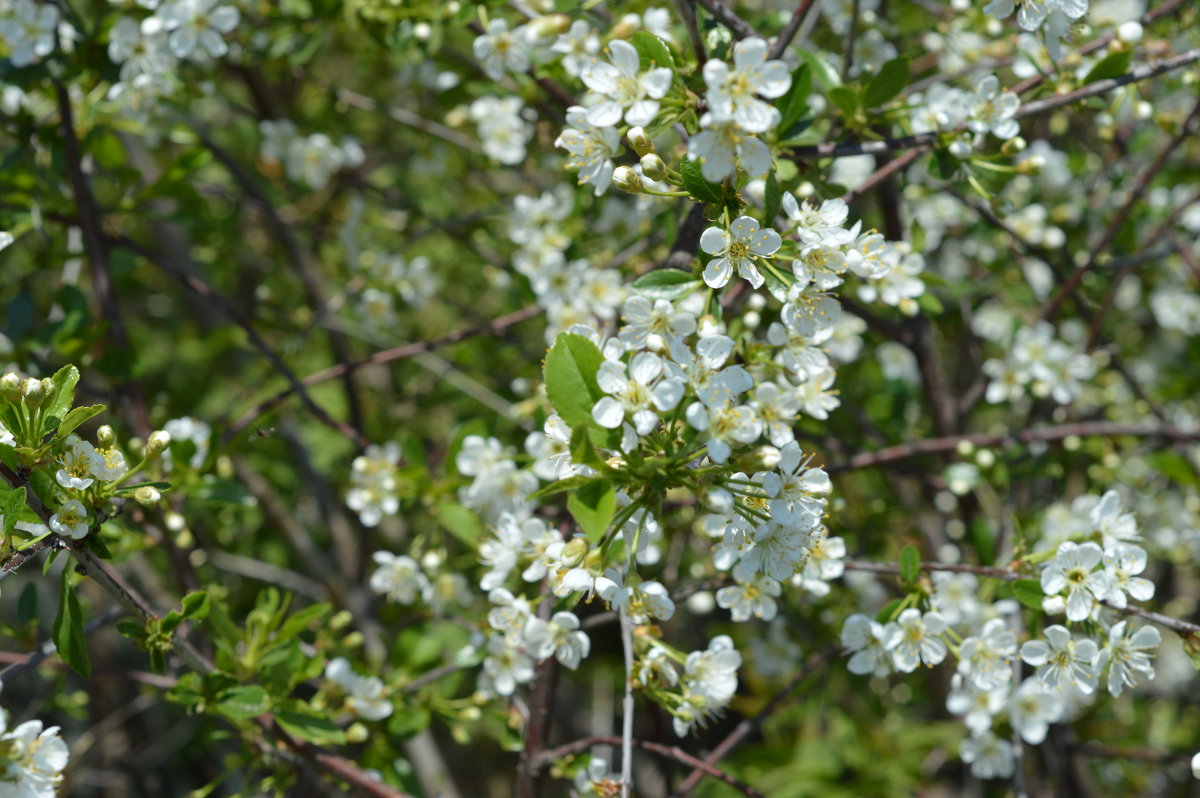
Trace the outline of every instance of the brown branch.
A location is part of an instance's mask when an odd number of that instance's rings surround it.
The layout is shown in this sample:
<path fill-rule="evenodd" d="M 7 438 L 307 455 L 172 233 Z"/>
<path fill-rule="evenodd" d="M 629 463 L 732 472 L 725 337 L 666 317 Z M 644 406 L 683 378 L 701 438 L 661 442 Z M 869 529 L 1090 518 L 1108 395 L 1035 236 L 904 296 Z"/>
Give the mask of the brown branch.
<path fill-rule="evenodd" d="M 807 659 L 803 666 L 783 688 L 778 691 L 758 713 L 751 717 L 743 719 L 703 760 L 708 765 L 713 766 L 748 737 L 759 729 L 765 721 L 781 707 L 786 699 L 802 685 L 815 670 L 829 663 L 840 652 L 840 646 L 834 645 L 813 654 Z M 696 768 L 682 783 L 670 798 L 688 798 L 705 774 L 702 769 Z"/>
<path fill-rule="evenodd" d="M 87 177 L 83 171 L 81 147 L 75 128 L 70 96 L 65 86 L 56 80 L 55 84 L 64 143 L 65 164 L 78 212 L 78 220 L 90 268 L 93 286 L 101 305 L 103 316 L 108 325 L 108 337 L 117 349 L 129 352 L 130 345 L 115 291 L 107 240 L 104 235 L 101 214 Z M 138 383 L 126 379 L 117 386 L 117 391 L 128 399 L 135 428 L 140 436 L 148 436 L 152 430 L 144 396 Z"/>
<path fill-rule="evenodd" d="M 290 259 L 297 268 L 309 303 L 314 310 L 327 306 L 319 265 L 310 252 L 300 241 L 289 224 L 285 221 L 258 182 L 232 155 L 212 139 L 202 127 L 193 122 L 193 127 L 201 141 L 230 174 L 245 196 L 261 210 L 268 226 L 287 252 Z M 343 377 L 342 383 L 352 424 L 334 422 L 336 428 L 362 448 L 369 442 L 362 433 L 363 419 L 356 387 L 351 374 L 347 373 Z M 329 344 L 334 360 L 340 363 L 351 361 L 347 338 L 339 331 L 329 330 Z M 314 405 L 309 408 L 319 413 L 325 413 Z"/>
<path fill-rule="evenodd" d="M 309 375 L 302 380 L 294 381 L 292 387 L 278 393 L 247 411 L 231 427 L 223 437 L 227 442 L 251 424 L 261 415 L 272 410 L 290 396 L 300 391 L 302 399 L 306 388 L 370 365 L 376 365 L 403 359 L 486 333 L 494 334 L 543 312 L 541 306 L 533 304 L 476 327 L 457 331 L 429 341 L 411 343 L 375 353 L 363 360 L 340 363 Z"/>
<path fill-rule="evenodd" d="M 701 771 L 706 775 L 729 785 L 743 794 L 752 798 L 765 798 L 761 792 L 719 769 L 675 746 L 634 739 L 633 746 Z M 537 759 L 536 766 L 540 770 L 555 760 L 571 755 L 582 753 L 597 745 L 619 746 L 622 741 L 621 737 L 614 735 L 594 735 L 544 751 Z"/>
<path fill-rule="evenodd" d="M 753 26 L 743 20 L 720 0 L 699 0 L 700 4 L 719 22 L 731 31 L 735 40 L 760 36 Z"/>
<path fill-rule="evenodd" d="M 251 343 L 292 386 L 290 392 L 298 392 L 302 402 L 319 421 L 335 430 L 352 441 L 361 448 L 369 443 L 359 431 L 350 426 L 331 417 L 308 393 L 305 387 L 282 359 L 266 342 L 251 323 L 226 299 L 198 277 L 157 256 L 146 248 L 126 236 L 120 236 L 115 240 L 122 246 L 139 255 L 160 270 L 176 278 L 188 289 L 216 305 L 218 309 L 245 332 Z M 228 443 L 228 434 L 224 442 Z"/>
<path fill-rule="evenodd" d="M 1113 220 L 1106 224 L 1100 239 L 1090 248 L 1087 260 L 1073 271 L 1040 310 L 1038 320 L 1048 320 L 1053 318 L 1067 298 L 1076 291 L 1085 275 L 1096 266 L 1099 257 L 1113 241 L 1123 225 L 1128 219 L 1137 203 L 1148 189 L 1153 179 L 1164 166 L 1171 155 L 1181 144 L 1191 138 L 1193 122 L 1200 118 L 1200 101 L 1198 101 L 1185 121 L 1180 130 L 1162 150 L 1148 168 L 1141 173 L 1135 186 Z M 1192 52 L 1196 54 L 1195 60 L 1200 58 L 1200 47 Z"/>
<path fill-rule="evenodd" d="M 707 54 L 702 35 L 699 28 L 696 11 L 696 0 L 674 0 L 676 8 L 684 22 L 697 62 L 698 67 L 703 67 L 707 60 Z"/>
<path fill-rule="evenodd" d="M 15 572 L 28 560 L 34 557 L 42 551 L 52 546 L 55 540 L 54 536 L 47 536 L 25 549 L 16 552 L 0 565 L 0 580 L 4 579 Z"/>
<path fill-rule="evenodd" d="M 1082 422 L 999 434 L 973 433 L 919 440 L 853 456 L 847 462 L 826 466 L 826 470 L 832 474 L 886 465 L 924 455 L 951 452 L 964 442 L 976 447 L 995 448 L 1009 448 L 1038 441 L 1057 442 L 1069 437 L 1106 437 L 1129 436 L 1145 438 L 1160 438 L 1176 443 L 1200 441 L 1200 431 L 1193 432 L 1169 426 L 1100 421 L 1096 422 Z"/>
<path fill-rule="evenodd" d="M 798 6 L 787 24 L 776 40 L 769 53 L 769 59 L 779 59 L 790 45 L 815 4 L 816 0 L 802 0 Z"/>

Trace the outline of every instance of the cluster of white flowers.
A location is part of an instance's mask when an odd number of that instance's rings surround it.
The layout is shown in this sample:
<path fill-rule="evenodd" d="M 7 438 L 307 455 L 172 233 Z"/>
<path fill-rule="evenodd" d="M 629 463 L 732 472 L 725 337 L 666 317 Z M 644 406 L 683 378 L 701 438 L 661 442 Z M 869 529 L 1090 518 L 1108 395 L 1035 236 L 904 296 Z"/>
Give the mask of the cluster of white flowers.
<path fill-rule="evenodd" d="M 6 3 L 0 11 L 0 38 L 8 49 L 8 57 L 14 67 L 24 67 L 39 61 L 52 53 L 56 45 L 56 37 L 62 33 L 67 40 L 73 37 L 73 31 L 67 22 L 60 22 L 59 8 L 53 4 L 38 3 L 33 0 L 16 0 L 10 4 Z"/>
<path fill-rule="evenodd" d="M 511 696 L 517 685 L 529 682 L 534 674 L 533 664 L 553 657 L 565 667 L 575 670 L 590 651 L 590 638 L 581 630 L 579 618 L 571 612 L 559 611 L 546 618 L 539 617 L 529 600 L 497 586 L 489 592 L 488 599 L 494 605 L 486 616 L 490 629 L 485 645 L 486 655 L 483 660 L 477 689 L 483 695 Z"/>
<path fill-rule="evenodd" d="M 443 615 L 453 607 L 467 607 L 474 603 L 468 580 L 463 574 L 444 569 L 441 555 L 433 550 L 421 558 L 421 563 L 406 555 L 397 555 L 384 551 L 376 551 L 372 557 L 377 566 L 368 581 L 372 591 L 390 601 L 403 605 L 410 605 L 423 601 L 435 615 Z"/>
<path fill-rule="evenodd" d="M 306 136 L 300 135 L 295 124 L 288 119 L 263 120 L 258 126 L 263 137 L 261 154 L 264 161 L 283 165 L 287 177 L 291 180 L 317 190 L 323 188 L 334 174 L 343 169 L 361 166 L 365 159 L 365 154 L 357 140 L 347 135 L 338 143 L 324 133 L 316 133 Z"/>
<path fill-rule="evenodd" d="M 360 273 L 367 284 L 357 296 L 353 308 L 356 312 L 353 317 L 370 332 L 378 336 L 394 335 L 398 320 L 396 301 L 397 294 L 409 309 L 420 309 L 437 294 L 439 282 L 431 260 L 424 256 L 408 258 L 398 255 L 386 255 L 373 251 L 367 251 L 360 256 L 359 263 L 363 268 Z"/>
<path fill-rule="evenodd" d="M 1007 18 L 1016 11 L 1018 26 L 1025 31 L 1035 31 L 1044 27 L 1045 41 L 1052 58 L 1057 61 L 1061 58 L 1061 42 L 1069 37 L 1073 24 L 1087 13 L 1089 5 L 1087 0 L 993 0 L 984 7 L 985 12 L 999 18 Z"/>
<path fill-rule="evenodd" d="M 910 117 L 910 124 L 914 132 L 951 131 L 967 128 L 949 147 L 951 153 L 960 158 L 966 158 L 982 143 L 988 133 L 1001 140 L 1014 139 L 1021 130 L 1014 116 L 1020 107 L 1020 100 L 1014 93 L 1002 90 L 997 76 L 987 75 L 979 81 L 972 93 L 944 84 L 936 84 L 925 92 L 913 94 L 909 101 L 913 108 Z"/>
<path fill-rule="evenodd" d="M 569 186 L 560 185 L 536 197 L 518 195 L 514 199 L 507 226 L 508 238 L 519 247 L 511 257 L 514 269 L 527 278 L 539 303 L 545 308 L 550 320 L 545 334 L 550 342 L 559 331 L 577 324 L 591 325 L 613 320 L 625 294 L 619 271 L 595 267 L 586 259 L 568 260 L 566 253 L 573 241 L 560 227 L 571 211 Z"/>
<path fill-rule="evenodd" d="M 399 445 L 393 441 L 382 446 L 376 445 L 368 446 L 364 453 L 354 459 L 351 466 L 350 485 L 346 497 L 346 504 L 359 515 L 360 522 L 367 527 L 377 526 L 384 516 L 395 515 L 399 509 L 399 498 L 396 493 L 397 489 L 396 471 L 400 461 L 401 454 Z"/>
<path fill-rule="evenodd" d="M 1049 724 L 1069 719 L 1093 700 L 1102 676 L 1112 697 L 1155 677 L 1152 659 L 1162 639 L 1157 628 L 1117 618 L 1115 611 L 1126 608 L 1129 599 L 1148 600 L 1154 596 L 1154 583 L 1140 576 L 1146 565 L 1145 551 L 1130 542 L 1140 539 L 1135 517 L 1124 509 L 1119 494 L 1111 490 L 1101 497 L 1087 496 L 1053 509 L 1047 516 L 1034 560 L 1040 562 L 1044 610 L 1051 615 L 1065 612 L 1067 623 L 1082 625 L 1074 630 L 1058 623 L 1045 627 L 1040 636 L 1017 645 L 1022 629 L 1019 604 L 1012 599 L 984 600 L 989 595 L 975 574 L 934 571 L 928 612 L 909 606 L 884 623 L 861 614 L 851 615 L 842 628 L 842 642 L 850 654 L 848 668 L 852 673 L 880 676 L 938 665 L 952 652 L 957 664 L 946 709 L 963 720 L 971 736 L 962 743 L 960 754 L 979 778 L 1011 777 L 1014 765 L 1011 743 L 994 731 L 1001 716 L 1027 744 L 1038 745 L 1045 739 Z M 1018 660 L 1036 670 L 1022 681 Z M 1078 635 L 1079 629 L 1099 630 L 1099 639 Z"/>
<path fill-rule="evenodd" d="M 7 798 L 53 798 L 57 795 L 69 757 L 69 750 L 59 733 L 59 727 L 44 728 L 40 720 L 25 721 L 12 729 L 8 729 L 8 714 L 0 709 L 0 796 Z"/>
<path fill-rule="evenodd" d="M 343 657 L 337 657 L 326 663 L 325 678 L 336 685 L 345 695 L 345 706 L 355 717 L 370 721 L 383 720 L 393 713 L 393 706 L 387 696 L 387 691 L 382 680 L 375 676 L 364 676 L 355 672 L 347 659 Z"/>
<path fill-rule="evenodd" d="M 518 97 L 503 97 L 485 96 L 474 101 L 470 107 L 470 117 L 478 124 L 478 134 L 485 154 L 500 163 L 508 165 L 520 164 L 526 159 L 526 145 L 532 136 L 534 128 L 531 121 L 536 118 L 532 110 L 523 106 Z"/>
<path fill-rule="evenodd" d="M 983 364 L 983 373 L 990 379 L 985 393 L 987 401 L 994 403 L 1019 400 L 1028 393 L 1037 398 L 1049 397 L 1060 404 L 1068 404 L 1079 398 L 1086 382 L 1095 375 L 1096 365 L 1092 356 L 1056 337 L 1054 325 L 1043 321 L 1020 329 L 1011 337 L 1004 359 L 991 358 Z"/>

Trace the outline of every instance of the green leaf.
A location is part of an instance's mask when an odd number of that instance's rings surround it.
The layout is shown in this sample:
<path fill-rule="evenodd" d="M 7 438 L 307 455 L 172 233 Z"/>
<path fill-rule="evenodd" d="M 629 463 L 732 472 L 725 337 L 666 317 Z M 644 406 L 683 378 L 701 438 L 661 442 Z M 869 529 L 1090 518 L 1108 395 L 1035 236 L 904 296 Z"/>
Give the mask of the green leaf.
<path fill-rule="evenodd" d="M 905 582 L 911 584 L 915 584 L 919 578 L 921 561 L 919 553 L 915 547 L 911 545 L 907 545 L 901 552 L 899 560 L 900 574 Z"/>
<path fill-rule="evenodd" d="M 878 623 L 885 624 L 891 621 L 893 616 L 905 600 L 902 598 L 896 598 L 884 605 L 877 614 L 875 619 Z"/>
<path fill-rule="evenodd" d="M 764 216 L 767 225 L 771 225 L 778 214 L 781 203 L 782 195 L 775 172 L 773 170 L 768 176 L 765 183 L 764 200 Z"/>
<path fill-rule="evenodd" d="M 325 744 L 341 745 L 347 742 L 344 731 L 326 717 L 312 714 L 290 711 L 277 712 L 274 719 L 282 729 L 295 738 L 320 745 Z"/>
<path fill-rule="evenodd" d="M 683 187 L 693 199 L 701 202 L 717 204 L 723 204 L 725 200 L 725 194 L 722 186 L 708 182 L 704 179 L 700 162 L 689 158 L 684 158 L 680 165 L 680 172 L 682 179 Z"/>
<path fill-rule="evenodd" d="M 577 464 L 586 465 L 597 470 L 603 470 L 606 466 L 605 461 L 596 450 L 591 441 L 591 436 L 587 427 L 573 430 L 569 444 L 572 461 Z"/>
<path fill-rule="evenodd" d="M 637 31 L 629 38 L 629 42 L 638 52 L 641 57 L 641 70 L 664 67 L 674 70 L 675 62 L 670 50 L 665 42 L 647 31 Z"/>
<path fill-rule="evenodd" d="M 829 90 L 828 95 L 831 102 L 847 117 L 854 117 L 857 113 L 859 109 L 860 98 L 858 93 L 849 87 L 839 86 Z"/>
<path fill-rule="evenodd" d="M 233 688 L 225 693 L 216 704 L 214 708 L 219 713 L 233 720 L 240 720 L 256 717 L 270 710 L 269 696 L 262 687 L 255 685 L 247 685 Z"/>
<path fill-rule="evenodd" d="M 571 429 L 587 428 L 594 445 L 615 450 L 620 443 L 620 431 L 604 429 L 597 424 L 592 415 L 592 408 L 605 394 L 597 385 L 596 374 L 604 358 L 599 349 L 588 339 L 582 336 L 568 333 L 560 333 L 545 359 L 544 378 L 548 397 L 555 410 Z"/>
<path fill-rule="evenodd" d="M 85 678 L 90 676 L 91 667 L 87 652 L 82 608 L 71 583 L 71 567 L 63 568 L 60 584 L 60 601 L 53 628 L 52 639 L 62 660 L 74 671 Z"/>
<path fill-rule="evenodd" d="M 910 61 L 902 56 L 888 61 L 881 66 L 877 74 L 871 78 L 867 84 L 863 94 L 864 105 L 868 108 L 876 108 L 883 105 L 897 96 L 908 84 L 910 76 Z"/>
<path fill-rule="evenodd" d="M 12 533 L 14 526 L 26 508 L 26 488 L 22 486 L 12 491 L 6 498 L 3 509 L 3 534 L 8 535 Z"/>
<path fill-rule="evenodd" d="M 210 609 L 210 602 L 208 593 L 204 591 L 193 591 L 184 596 L 182 600 L 182 617 L 198 621 L 202 620 L 207 616 Z"/>
<path fill-rule="evenodd" d="M 944 307 L 940 300 L 933 293 L 926 292 L 916 299 L 918 305 L 927 315 L 934 316 L 940 315 L 944 311 Z"/>
<path fill-rule="evenodd" d="M 18 598 L 17 607 L 18 622 L 23 626 L 38 619 L 38 590 L 36 581 L 31 581 L 26 583 Z"/>
<path fill-rule="evenodd" d="M 409 739 L 424 730 L 431 722 L 432 716 L 429 710 L 418 707 L 394 713 L 387 724 L 387 732 L 390 738 L 401 740 Z"/>
<path fill-rule="evenodd" d="M 1099 81 L 1118 77 L 1127 73 L 1132 62 L 1133 50 L 1126 50 L 1110 54 L 1095 64 L 1082 81 L 1084 85 Z"/>
<path fill-rule="evenodd" d="M 1025 606 L 1035 610 L 1041 610 L 1044 596 L 1039 580 L 1035 579 L 1020 579 L 1012 582 L 1013 595 Z"/>
<path fill-rule="evenodd" d="M 106 406 L 102 404 L 76 407 L 69 411 L 59 424 L 55 434 L 58 439 L 64 438 L 86 421 L 106 410 Z"/>
<path fill-rule="evenodd" d="M 590 542 L 596 544 L 601 540 L 613 518 L 616 507 L 616 492 L 609 480 L 600 478 L 592 480 L 571 493 L 568 499 L 568 510 L 579 524 Z"/>
<path fill-rule="evenodd" d="M 74 404 L 74 390 L 80 376 L 77 368 L 73 365 L 69 365 L 59 370 L 51 379 L 51 389 L 49 393 L 49 400 L 45 406 L 45 418 L 51 418 L 64 419 Z"/>
<path fill-rule="evenodd" d="M 928 162 L 928 171 L 934 177 L 941 180 L 949 180 L 957 173 L 960 167 L 960 162 L 947 149 L 937 149 L 931 155 Z"/>
<path fill-rule="evenodd" d="M 792 84 L 787 93 L 775 103 L 782 117 L 776 129 L 780 132 L 781 138 L 786 138 L 792 128 L 802 117 L 808 109 L 808 98 L 812 91 L 813 79 L 813 70 L 807 63 L 801 63 L 792 74 Z"/>
<path fill-rule="evenodd" d="M 813 80 L 822 90 L 827 92 L 833 88 L 842 85 L 840 75 L 836 69 L 815 52 L 806 48 L 800 48 L 796 50 L 802 62 L 809 67 Z"/>
<path fill-rule="evenodd" d="M 482 533 L 482 526 L 475 513 L 459 504 L 447 501 L 438 505 L 436 511 L 438 522 L 460 540 L 469 546 L 474 544 L 479 538 Z"/>
<path fill-rule="evenodd" d="M 310 627 L 329 613 L 331 609 L 330 605 L 324 602 L 311 605 L 290 615 L 280 626 L 274 638 L 279 641 L 291 639 Z"/>
<path fill-rule="evenodd" d="M 633 291 L 648 298 L 656 300 L 661 299 L 671 301 L 684 297 L 702 285 L 702 281 L 695 279 L 691 273 L 675 269 L 657 269 L 638 278 L 632 285 Z"/>

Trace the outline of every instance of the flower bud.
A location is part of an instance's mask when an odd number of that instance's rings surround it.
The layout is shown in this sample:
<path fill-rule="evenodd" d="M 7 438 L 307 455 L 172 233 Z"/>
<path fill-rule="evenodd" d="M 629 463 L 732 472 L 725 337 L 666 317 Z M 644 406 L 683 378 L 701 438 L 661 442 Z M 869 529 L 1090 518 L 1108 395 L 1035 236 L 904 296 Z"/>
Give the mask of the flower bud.
<path fill-rule="evenodd" d="M 22 391 L 24 395 L 24 401 L 27 407 L 31 409 L 35 409 L 41 406 L 45 399 L 47 394 L 46 387 L 42 381 L 32 378 L 27 378 L 22 385 Z"/>
<path fill-rule="evenodd" d="M 579 565 L 589 553 L 589 544 L 586 538 L 578 537 L 566 543 L 562 550 L 561 559 L 562 564 L 569 568 L 573 568 Z"/>
<path fill-rule="evenodd" d="M 641 157 L 641 163 L 644 176 L 650 180 L 661 181 L 666 178 L 667 172 L 667 168 L 661 157 L 654 153 L 649 153 Z"/>
<path fill-rule="evenodd" d="M 146 446 L 146 453 L 147 457 L 152 457 L 156 456 L 166 449 L 171 441 L 170 434 L 163 430 L 159 430 L 151 433 Z"/>
<path fill-rule="evenodd" d="M 97 442 L 100 446 L 105 448 L 113 446 L 115 442 L 115 433 L 110 425 L 102 425 L 97 431 Z"/>
<path fill-rule="evenodd" d="M 1027 141 L 1023 138 L 1018 136 L 1004 142 L 1001 148 L 1001 152 L 1007 156 L 1011 156 L 1023 151 L 1027 146 Z"/>
<path fill-rule="evenodd" d="M 346 738 L 349 743 L 358 743 L 365 742 L 368 738 L 369 734 L 368 730 L 364 724 L 360 722 L 355 722 L 348 727 L 346 731 Z"/>
<path fill-rule="evenodd" d="M 351 624 L 353 620 L 352 614 L 348 610 L 344 610 L 337 613 L 329 619 L 328 625 L 331 630 L 336 631 L 345 628 Z"/>
<path fill-rule="evenodd" d="M 537 18 L 528 24 L 532 32 L 538 39 L 554 37 L 567 31 L 570 25 L 570 20 L 565 14 L 550 14 Z"/>
<path fill-rule="evenodd" d="M 634 126 L 629 129 L 626 135 L 628 141 L 632 149 L 641 157 L 651 154 L 655 152 L 655 146 L 653 142 L 646 133 L 643 127 L 639 126 Z"/>
<path fill-rule="evenodd" d="M 590 552 L 583 558 L 582 563 L 583 568 L 589 573 L 598 575 L 603 572 L 605 564 L 605 558 L 603 552 L 598 549 Z"/>
<path fill-rule="evenodd" d="M 136 489 L 134 493 L 135 500 L 140 504 L 147 507 L 156 505 L 161 500 L 162 496 L 161 492 L 157 489 L 147 484 Z"/>
<path fill-rule="evenodd" d="M 0 377 L 0 394 L 6 399 L 11 402 L 16 402 L 20 400 L 22 393 L 22 383 L 17 373 L 9 372 Z"/>
<path fill-rule="evenodd" d="M 1033 156 L 1027 158 L 1016 164 L 1016 170 L 1018 174 L 1031 176 L 1035 176 L 1041 174 L 1045 161 L 1042 156 Z"/>
<path fill-rule="evenodd" d="M 617 168 L 614 172 L 612 180 L 614 185 L 621 190 L 631 193 L 641 193 L 643 189 L 641 177 L 629 167 L 622 166 Z"/>

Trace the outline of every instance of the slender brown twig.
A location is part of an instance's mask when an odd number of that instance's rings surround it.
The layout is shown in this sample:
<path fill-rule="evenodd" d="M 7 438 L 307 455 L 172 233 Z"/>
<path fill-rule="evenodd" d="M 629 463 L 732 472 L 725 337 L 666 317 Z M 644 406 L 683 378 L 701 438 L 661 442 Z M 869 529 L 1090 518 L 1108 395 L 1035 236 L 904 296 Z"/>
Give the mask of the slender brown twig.
<path fill-rule="evenodd" d="M 751 798 L 764 798 L 762 793 L 741 781 L 678 747 L 648 741 L 633 739 L 632 743 L 633 747 L 639 748 L 695 769 L 700 769 L 705 775 L 723 782 Z M 593 735 L 542 752 L 538 758 L 536 766 L 540 769 L 561 758 L 582 753 L 597 745 L 621 745 L 622 738 L 615 735 Z"/>

